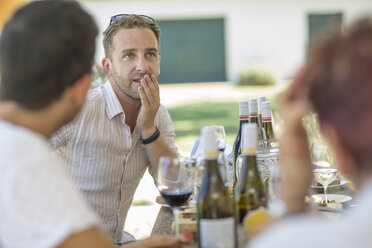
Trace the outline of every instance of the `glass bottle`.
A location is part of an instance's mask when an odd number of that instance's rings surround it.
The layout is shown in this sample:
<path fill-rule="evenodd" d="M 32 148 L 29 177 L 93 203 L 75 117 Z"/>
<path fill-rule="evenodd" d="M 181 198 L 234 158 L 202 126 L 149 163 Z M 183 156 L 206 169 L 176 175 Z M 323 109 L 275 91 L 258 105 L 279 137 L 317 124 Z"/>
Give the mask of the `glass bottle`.
<path fill-rule="evenodd" d="M 203 164 L 205 169 L 202 183 L 198 199 L 197 207 L 198 225 L 198 241 L 200 248 L 218 247 L 235 248 L 236 246 L 236 227 L 234 215 L 230 202 L 230 198 L 219 171 L 217 159 L 218 153 L 214 127 L 204 127 L 202 136 L 204 149 L 204 155 Z"/>
<path fill-rule="evenodd" d="M 263 127 L 262 118 L 262 112 L 261 103 L 265 101 L 266 101 L 266 97 L 264 96 L 259 96 L 257 99 L 258 115 L 259 127 L 263 128 L 261 127 Z"/>
<path fill-rule="evenodd" d="M 270 140 L 275 139 L 275 134 L 273 128 L 271 111 L 270 102 L 266 101 L 265 101 L 261 103 L 262 111 L 262 115 L 263 127 L 265 131 L 266 139 Z"/>
<path fill-rule="evenodd" d="M 239 129 L 233 145 L 233 187 L 235 187 L 237 180 L 236 161 L 237 157 L 241 154 L 241 137 L 242 125 L 249 122 L 249 120 L 248 101 L 240 101 L 239 106 Z"/>
<path fill-rule="evenodd" d="M 258 110 L 257 103 L 257 99 L 253 98 L 254 99 L 249 99 L 249 123 L 256 123 L 257 125 L 258 133 L 258 137 L 257 142 L 260 142 L 266 139 L 265 133 L 262 127 L 261 128 L 259 124 L 258 113 L 257 115 Z"/>
<path fill-rule="evenodd" d="M 243 223 L 244 219 L 251 211 L 265 206 L 266 202 L 266 195 L 264 186 L 261 180 L 257 166 L 256 160 L 257 142 L 257 123 L 250 123 L 248 124 L 244 124 L 243 128 L 242 145 L 242 153 L 239 157 L 237 161 L 238 166 L 241 170 L 240 174 L 241 178 L 235 192 L 235 212 L 237 223 Z"/>

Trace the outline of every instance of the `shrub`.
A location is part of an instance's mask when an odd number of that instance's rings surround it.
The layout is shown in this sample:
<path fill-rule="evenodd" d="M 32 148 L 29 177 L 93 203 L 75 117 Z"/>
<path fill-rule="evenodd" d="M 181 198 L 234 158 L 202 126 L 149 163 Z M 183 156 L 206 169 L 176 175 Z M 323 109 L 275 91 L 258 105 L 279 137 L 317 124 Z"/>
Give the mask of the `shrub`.
<path fill-rule="evenodd" d="M 247 65 L 242 67 L 239 73 L 239 85 L 275 85 L 275 84 L 277 80 L 277 76 L 274 70 L 271 68 L 267 66 L 261 65 Z"/>

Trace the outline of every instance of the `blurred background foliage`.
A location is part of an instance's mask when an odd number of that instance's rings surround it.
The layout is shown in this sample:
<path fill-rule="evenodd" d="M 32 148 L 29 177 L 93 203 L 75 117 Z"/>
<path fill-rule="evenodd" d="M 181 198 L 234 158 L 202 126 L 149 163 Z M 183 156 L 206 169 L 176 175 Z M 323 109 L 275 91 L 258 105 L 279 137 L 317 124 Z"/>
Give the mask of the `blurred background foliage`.
<path fill-rule="evenodd" d="M 278 80 L 278 78 L 277 74 L 274 69 L 264 65 L 256 64 L 248 64 L 243 66 L 240 70 L 239 75 L 239 85 L 275 85 Z"/>

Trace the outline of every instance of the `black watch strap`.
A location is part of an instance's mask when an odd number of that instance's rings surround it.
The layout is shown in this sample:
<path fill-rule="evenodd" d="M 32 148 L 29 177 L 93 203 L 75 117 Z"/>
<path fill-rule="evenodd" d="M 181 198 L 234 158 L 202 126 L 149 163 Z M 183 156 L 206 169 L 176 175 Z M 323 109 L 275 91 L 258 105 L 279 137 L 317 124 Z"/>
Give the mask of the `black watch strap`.
<path fill-rule="evenodd" d="M 160 134 L 160 131 L 157 126 L 156 129 L 153 135 L 148 138 L 144 139 L 142 139 L 142 143 L 144 144 L 148 144 L 153 142 L 159 138 Z"/>

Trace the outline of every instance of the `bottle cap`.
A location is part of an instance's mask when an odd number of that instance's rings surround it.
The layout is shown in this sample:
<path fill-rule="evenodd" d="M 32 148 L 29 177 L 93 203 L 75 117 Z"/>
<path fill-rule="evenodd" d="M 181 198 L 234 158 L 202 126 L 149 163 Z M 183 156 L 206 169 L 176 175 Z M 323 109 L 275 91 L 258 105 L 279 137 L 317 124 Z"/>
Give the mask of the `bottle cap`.
<path fill-rule="evenodd" d="M 255 154 L 257 149 L 257 141 L 258 135 L 257 133 L 258 127 L 256 123 L 247 123 L 243 125 L 242 136 L 242 153 L 249 154 Z"/>
<path fill-rule="evenodd" d="M 241 120 L 247 120 L 249 116 L 248 105 L 248 101 L 240 101 L 239 104 L 239 116 Z"/>
<path fill-rule="evenodd" d="M 262 113 L 262 120 L 263 122 L 267 122 L 271 121 L 271 110 L 270 103 L 269 101 L 265 101 L 261 103 Z"/>
<path fill-rule="evenodd" d="M 264 96 L 260 96 L 257 98 L 258 106 L 257 104 L 258 108 L 258 112 L 259 114 L 263 112 L 260 111 L 262 110 L 261 103 L 265 101 L 266 101 L 266 97 Z"/>
<path fill-rule="evenodd" d="M 204 153 L 206 159 L 210 159 L 217 158 L 218 154 L 217 142 L 216 137 L 215 135 L 216 131 L 215 127 L 211 126 L 206 126 L 202 128 L 202 138 Z"/>
<path fill-rule="evenodd" d="M 257 116 L 257 99 L 253 98 L 255 99 L 249 99 L 249 114 L 252 118 L 253 117 Z"/>

